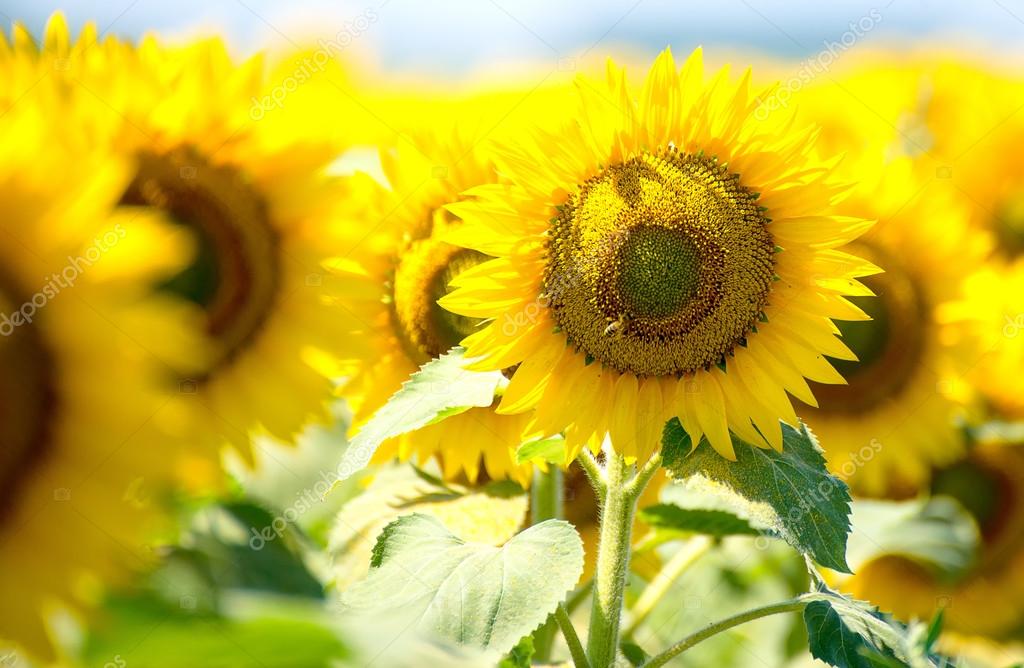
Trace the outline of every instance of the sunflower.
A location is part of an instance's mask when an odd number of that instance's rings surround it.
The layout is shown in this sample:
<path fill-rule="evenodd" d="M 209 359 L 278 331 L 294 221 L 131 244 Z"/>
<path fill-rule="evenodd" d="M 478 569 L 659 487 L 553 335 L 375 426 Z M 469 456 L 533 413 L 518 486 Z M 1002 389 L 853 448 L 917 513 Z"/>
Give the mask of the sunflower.
<path fill-rule="evenodd" d="M 41 80 L 33 95 L 8 108 L 0 118 L 0 140 L 5 148 L 0 165 L 0 197 L 5 205 L 0 221 L 0 585 L 6 600 L 0 611 L 0 638 L 44 659 L 53 657 L 48 620 L 61 608 L 84 611 L 93 600 L 96 579 L 109 583 L 150 560 L 143 541 L 164 526 L 158 502 L 168 486 L 174 451 L 170 443 L 142 435 L 162 399 L 149 342 L 132 337 L 126 324 L 148 322 L 151 329 L 170 328 L 163 309 L 148 306 L 139 286 L 164 274 L 172 257 L 182 263 L 188 246 L 170 243 L 158 248 L 148 245 L 160 222 L 112 212 L 130 177 L 130 166 L 96 149 L 85 136 L 71 130 L 64 107 L 69 98 Z"/>
<path fill-rule="evenodd" d="M 89 26 L 74 44 L 60 15 L 51 19 L 41 51 L 31 43 L 20 45 L 68 88 L 88 91 L 93 106 L 108 116 L 107 130 L 97 138 L 134 163 L 134 172 L 118 203 L 126 209 L 158 211 L 190 233 L 198 248 L 193 264 L 156 287 L 162 293 L 184 298 L 194 305 L 193 346 L 167 351 L 171 399 L 153 422 L 209 453 L 227 441 L 248 457 L 252 432 L 264 432 L 288 442 L 314 415 L 326 420 L 325 402 L 332 392 L 332 382 L 316 369 L 316 357 L 346 346 L 344 335 L 321 293 L 321 260 L 330 255 L 334 204 L 347 194 L 344 182 L 326 173 L 341 148 L 337 121 L 318 105 L 320 86 L 292 86 L 287 62 L 268 76 L 259 57 L 237 66 L 218 39 L 202 40 L 183 48 L 169 48 L 148 36 L 137 46 L 109 37 L 96 45 L 96 28 Z M 262 103 L 267 100 L 282 100 L 278 106 Z"/>
<path fill-rule="evenodd" d="M 883 153 L 887 158 L 912 157 L 922 179 L 946 183 L 967 208 L 972 225 L 993 236 L 996 255 L 1011 261 L 1024 254 L 1024 188 L 1021 184 L 1024 159 L 1018 152 L 1003 149 L 1024 142 L 1024 125 L 1018 113 L 1024 89 L 1024 79 L 1011 69 L 1008 73 L 959 59 L 937 56 L 918 57 L 901 66 L 891 66 L 891 55 L 861 60 L 856 67 L 825 84 L 810 87 L 800 95 L 801 110 L 824 128 L 823 137 L 835 149 L 859 153 L 865 148 Z"/>
<path fill-rule="evenodd" d="M 904 619 L 929 618 L 940 608 L 945 608 L 945 628 L 960 635 L 1002 638 L 1019 631 L 1024 620 L 1024 609 L 1019 605 L 1024 592 L 1024 450 L 1020 445 L 1000 443 L 976 446 L 968 457 L 936 472 L 933 487 L 935 493 L 953 496 L 975 517 L 981 530 L 981 548 L 976 562 L 966 574 L 951 582 L 942 580 L 920 565 L 898 556 L 887 556 L 868 563 L 846 583 L 845 588 L 858 597 L 868 599 Z"/>
<path fill-rule="evenodd" d="M 837 360 L 833 362 L 847 380 L 847 385 L 811 385 L 819 406 L 800 406 L 797 411 L 820 437 L 831 466 L 863 494 L 901 497 L 915 494 L 926 483 L 931 469 L 957 459 L 963 452 L 962 434 L 956 420 L 964 393 L 964 377 L 978 357 L 971 345 L 956 345 L 938 315 L 938 307 L 957 296 L 965 280 L 982 265 L 989 248 L 988 239 L 968 228 L 966 212 L 942 184 L 923 182 L 907 158 L 885 165 L 865 159 L 855 169 L 864 174 L 876 173 L 875 179 L 863 181 L 842 207 L 847 214 L 878 219 L 879 223 L 855 244 L 856 252 L 885 269 L 885 273 L 866 278 L 864 282 L 874 295 L 853 298 L 873 318 L 869 321 L 840 323 L 839 330 L 858 360 Z"/>
<path fill-rule="evenodd" d="M 967 376 L 976 395 L 989 412 L 1002 419 L 1019 420 L 1024 418 L 1024 382 L 1020 372 L 1024 367 L 1024 258 L 1011 264 L 995 260 L 966 280 L 961 297 L 942 306 L 938 317 L 969 345 L 977 349 L 977 357 Z"/>
<path fill-rule="evenodd" d="M 460 200 L 463 190 L 496 181 L 492 165 L 477 139 L 468 139 L 454 132 L 449 135 L 420 133 L 411 145 L 381 151 L 381 162 L 390 187 L 386 188 L 367 178 L 361 180 L 361 194 L 351 199 L 352 225 L 367 229 L 367 236 L 332 263 L 331 286 L 337 296 L 338 317 L 349 323 L 352 338 L 365 342 L 357 347 L 367 352 L 351 360 L 341 392 L 355 407 L 352 429 L 356 432 L 419 367 L 451 349 L 475 329 L 480 321 L 444 311 L 436 302 L 448 292 L 451 277 L 488 259 L 481 253 L 449 244 L 445 239 L 462 223 L 444 207 Z M 527 421 L 523 415 L 498 415 L 491 407 L 477 407 L 383 443 L 374 455 L 376 461 L 438 458 L 447 479 L 462 474 L 475 483 L 482 469 L 492 479 L 511 478 L 526 486 L 532 467 L 516 463 L 515 454 Z"/>
<path fill-rule="evenodd" d="M 621 69 L 610 63 L 606 82 L 577 78 L 578 120 L 554 132 L 536 129 L 521 144 L 503 143 L 495 149 L 499 172 L 511 181 L 473 189 L 473 199 L 447 207 L 467 223 L 451 237 L 464 247 L 497 257 L 460 275 L 441 305 L 457 314 L 489 321 L 464 341 L 476 369 L 516 368 L 498 411 L 512 415 L 536 408 L 529 432 L 566 433 L 572 455 L 586 444 L 596 448 L 606 432 L 623 455 L 647 458 L 658 446 L 664 421 L 678 416 L 696 444 L 704 435 L 722 456 L 735 459 L 729 431 L 761 447 L 783 447 L 779 419 L 797 422 L 787 392 L 814 404 L 806 378 L 826 383 L 843 382 L 822 354 L 846 359 L 852 355 L 836 334 L 831 318 L 861 319 L 868 316 L 842 296 L 864 292 L 855 278 L 876 271 L 871 264 L 837 249 L 869 229 L 870 221 L 833 216 L 833 203 L 844 188 L 828 182 L 829 166 L 808 157 L 806 149 L 816 133 L 754 122 L 758 100 L 749 93 L 749 72 L 732 84 L 725 68 L 705 85 L 699 49 L 679 72 L 667 49 L 656 61 L 636 101 Z"/>

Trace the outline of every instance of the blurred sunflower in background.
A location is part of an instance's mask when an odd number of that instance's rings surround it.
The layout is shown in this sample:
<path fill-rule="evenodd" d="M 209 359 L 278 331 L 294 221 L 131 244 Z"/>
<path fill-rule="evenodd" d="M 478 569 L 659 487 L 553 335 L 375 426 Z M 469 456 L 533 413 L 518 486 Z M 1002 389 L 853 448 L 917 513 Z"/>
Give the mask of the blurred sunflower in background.
<path fill-rule="evenodd" d="M 867 156 L 849 174 L 878 174 L 859 183 L 851 197 L 840 206 L 846 214 L 879 220 L 878 224 L 854 245 L 856 253 L 883 267 L 885 272 L 863 279 L 868 290 L 852 299 L 871 316 L 871 320 L 838 324 L 844 341 L 857 357 L 833 362 L 848 383 L 844 385 L 812 385 L 818 407 L 799 407 L 798 412 L 822 439 L 831 467 L 845 477 L 858 492 L 874 496 L 910 497 L 927 485 L 930 470 L 960 457 L 964 447 L 962 429 L 957 420 L 964 408 L 964 376 L 978 359 L 971 345 L 957 345 L 940 321 L 937 311 L 947 301 L 958 298 L 964 281 L 982 266 L 990 246 L 987 236 L 974 233 L 967 225 L 966 212 L 941 184 L 922 182 L 907 158 L 884 164 L 881 155 Z"/>
<path fill-rule="evenodd" d="M 169 490 L 175 444 L 142 434 L 163 400 L 150 340 L 137 338 L 122 326 L 174 329 L 164 310 L 146 302 L 147 285 L 186 260 L 188 246 L 165 231 L 163 246 L 149 245 L 161 223 L 146 213 L 114 209 L 131 177 L 131 165 L 89 142 L 62 110 L 69 94 L 40 79 L 30 102 L 11 106 L 0 117 L 0 138 L 5 150 L 0 165 L 0 198 L 6 204 L 0 220 L 0 584 L 7 602 L 0 609 L 0 641 L 12 642 L 43 658 L 54 658 L 51 631 L 55 616 L 68 609 L 84 611 L 97 600 L 97 585 L 124 582 L 126 576 L 152 560 L 145 541 L 165 529 L 161 500 Z M 10 75 L 10 61 L 2 62 L 0 76 Z M 69 122 L 54 125 L 58 116 Z"/>
<path fill-rule="evenodd" d="M 991 416 L 997 419 L 1016 421 L 1024 419 L 1024 382 L 1021 372 L 1024 367 L 1024 261 L 1008 266 L 1000 262 L 992 262 L 967 280 L 961 298 L 944 305 L 939 315 L 964 342 L 977 350 L 977 358 L 968 375 L 972 388 Z"/>
<path fill-rule="evenodd" d="M 940 609 L 944 609 L 945 626 L 962 640 L 978 637 L 1006 640 L 1015 636 L 1024 621 L 1024 611 L 1018 603 L 1024 594 L 1024 453 L 1019 444 L 1002 442 L 977 445 L 966 458 L 935 471 L 931 488 L 934 494 L 951 496 L 962 504 L 977 521 L 981 535 L 981 546 L 975 562 L 967 572 L 943 580 L 926 568 L 904 557 L 889 555 L 867 563 L 843 586 L 860 598 L 869 599 L 903 619 L 930 618 Z"/>
<path fill-rule="evenodd" d="M 517 367 L 498 411 L 512 415 L 536 408 L 530 431 L 547 435 L 565 430 L 572 456 L 587 443 L 596 448 L 607 432 L 620 453 L 646 460 L 658 447 L 664 421 L 678 416 L 695 444 L 704 435 L 725 458 L 735 458 L 729 430 L 757 446 L 782 448 L 780 420 L 797 423 L 787 392 L 813 405 L 815 401 L 805 378 L 824 383 L 844 382 L 822 355 L 846 358 L 852 354 L 837 337 L 831 318 L 863 319 L 868 316 L 844 297 L 863 292 L 855 278 L 878 271 L 868 262 L 838 249 L 869 229 L 869 221 L 836 216 L 833 207 L 843 188 L 828 181 L 830 166 L 809 156 L 814 129 L 781 135 L 753 118 L 764 97 L 751 96 L 749 72 L 732 84 L 726 68 L 705 84 L 701 52 L 694 52 L 680 72 L 668 50 L 656 60 L 636 100 L 621 69 L 610 64 L 606 82 L 578 78 L 579 120 L 555 133 L 538 130 L 496 148 L 498 171 L 512 181 L 474 189 L 474 198 L 449 208 L 468 223 L 454 237 L 460 245 L 497 258 L 461 274 L 441 305 L 460 315 L 492 321 L 464 341 L 477 369 Z"/>
<path fill-rule="evenodd" d="M 96 138 L 134 164 L 134 172 L 117 204 L 128 210 L 155 210 L 187 231 L 199 249 L 188 268 L 154 287 L 179 309 L 191 304 L 193 325 L 187 342 L 166 347 L 168 401 L 153 422 L 209 457 L 224 443 L 231 443 L 244 457 L 250 457 L 250 435 L 259 431 L 288 442 L 314 416 L 326 419 L 325 402 L 331 392 L 332 382 L 316 369 L 316 356 L 351 346 L 321 294 L 321 260 L 329 256 L 335 205 L 347 196 L 345 182 L 326 173 L 344 147 L 315 86 L 292 90 L 286 65 L 268 75 L 261 56 L 236 65 L 219 39 L 200 40 L 182 48 L 167 47 L 151 36 L 136 45 L 109 37 L 94 49 L 96 30 L 90 25 L 74 44 L 60 15 L 51 18 L 41 50 L 26 42 L 15 46 L 55 71 L 53 76 L 93 93 L 94 100 L 81 99 L 109 117 L 104 134 Z M 289 91 L 284 99 L 276 88 Z"/>
<path fill-rule="evenodd" d="M 360 180 L 361 191 L 350 203 L 351 218 L 342 224 L 368 227 L 346 255 L 332 262 L 331 288 L 336 294 L 337 318 L 349 323 L 352 338 L 362 340 L 365 356 L 354 359 L 340 391 L 355 407 L 352 429 L 357 431 L 419 367 L 447 352 L 478 328 L 481 320 L 454 314 L 441 308 L 436 301 L 449 293 L 452 277 L 489 259 L 484 254 L 450 244 L 447 239 L 462 223 L 447 207 L 463 198 L 462 192 L 497 180 L 492 163 L 483 147 L 483 139 L 470 132 L 463 136 L 453 131 L 450 135 L 423 132 L 411 142 L 380 153 L 388 188 L 368 178 Z M 447 479 L 462 474 L 475 483 L 483 470 L 490 479 L 512 478 L 525 486 L 530 480 L 531 466 L 517 463 L 515 453 L 526 425 L 526 416 L 497 415 L 491 407 L 478 407 L 385 442 L 374 455 L 374 461 L 438 458 Z"/>

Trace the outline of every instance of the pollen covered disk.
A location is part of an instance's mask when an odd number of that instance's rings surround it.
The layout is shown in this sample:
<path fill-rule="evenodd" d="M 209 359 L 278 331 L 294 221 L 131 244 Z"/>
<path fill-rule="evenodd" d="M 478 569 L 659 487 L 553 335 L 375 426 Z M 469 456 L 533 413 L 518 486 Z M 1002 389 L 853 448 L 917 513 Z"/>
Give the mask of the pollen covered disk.
<path fill-rule="evenodd" d="M 682 153 L 672 147 L 654 152 L 646 152 L 609 167 L 581 185 L 560 210 L 549 232 L 544 294 L 557 323 L 571 343 L 589 357 L 615 369 L 641 376 L 683 375 L 721 363 L 753 331 L 766 306 L 774 276 L 775 246 L 768 230 L 768 220 L 753 193 L 711 155 Z"/>

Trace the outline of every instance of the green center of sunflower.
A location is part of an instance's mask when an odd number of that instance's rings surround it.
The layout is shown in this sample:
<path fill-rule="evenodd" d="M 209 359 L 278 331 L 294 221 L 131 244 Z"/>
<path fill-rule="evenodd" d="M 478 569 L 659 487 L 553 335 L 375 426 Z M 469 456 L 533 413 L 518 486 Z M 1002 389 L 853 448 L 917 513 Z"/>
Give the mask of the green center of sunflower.
<path fill-rule="evenodd" d="M 1002 253 L 1014 259 L 1024 254 L 1024 192 L 1021 192 L 1003 202 L 996 212 L 994 229 L 998 248 Z"/>
<path fill-rule="evenodd" d="M 240 173 L 228 167 L 212 165 L 192 149 L 182 148 L 164 154 L 142 153 L 138 159 L 138 171 L 122 198 L 122 204 L 150 206 L 161 209 L 174 221 L 187 227 L 196 239 L 198 251 L 192 263 L 160 287 L 199 304 L 206 312 L 206 333 L 216 343 L 216 354 L 204 374 L 209 376 L 247 347 L 269 316 L 279 292 L 282 272 L 279 234 L 271 224 L 265 203 Z"/>
<path fill-rule="evenodd" d="M 400 340 L 406 352 L 415 363 L 422 364 L 446 352 L 476 330 L 481 320 L 452 313 L 440 307 L 436 302 L 450 292 L 449 282 L 460 273 L 486 260 L 487 256 L 472 250 L 460 248 L 431 237 L 412 242 L 397 260 L 392 287 L 392 305 Z"/>
<path fill-rule="evenodd" d="M 872 318 L 867 321 L 840 321 L 836 323 L 846 344 L 857 357 L 856 361 L 830 360 L 834 367 L 847 381 L 846 385 L 811 384 L 820 409 L 827 412 L 853 414 L 861 413 L 897 396 L 909 384 L 924 359 L 927 330 L 930 321 L 928 303 L 918 281 L 906 268 L 905 263 L 893 254 L 870 244 L 858 241 L 855 253 L 885 268 L 885 273 L 860 279 L 876 295 L 849 298 Z"/>
<path fill-rule="evenodd" d="M 607 168 L 580 186 L 553 219 L 548 241 L 548 258 L 544 281 L 544 296 L 560 329 L 586 355 L 618 370 L 643 376 L 682 375 L 719 364 L 753 331 L 767 303 L 774 275 L 774 243 L 767 229 L 768 221 L 754 194 L 713 157 L 681 153 L 672 148 L 644 154 Z"/>
<path fill-rule="evenodd" d="M 44 455 L 49 441 L 57 399 L 52 357 L 35 319 L 41 316 L 24 291 L 0 268 L 0 520 L 11 510 L 19 482 L 36 461 Z"/>

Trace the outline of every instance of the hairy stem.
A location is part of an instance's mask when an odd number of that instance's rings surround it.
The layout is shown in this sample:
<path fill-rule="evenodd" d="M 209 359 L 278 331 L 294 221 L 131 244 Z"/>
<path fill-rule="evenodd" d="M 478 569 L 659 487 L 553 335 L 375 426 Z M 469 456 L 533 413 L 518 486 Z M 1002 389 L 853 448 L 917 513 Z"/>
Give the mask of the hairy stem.
<path fill-rule="evenodd" d="M 629 475 L 630 469 L 621 455 L 608 448 L 606 452 L 606 492 L 602 503 L 601 524 L 587 648 L 587 653 L 592 668 L 607 668 L 615 662 L 628 568 L 631 543 L 631 531 L 637 496 L 631 493 Z"/>
<path fill-rule="evenodd" d="M 592 486 L 599 501 L 603 501 L 607 487 L 607 482 L 604 470 L 594 457 L 592 453 L 584 447 L 580 452 L 576 460 L 584 470 Z"/>

